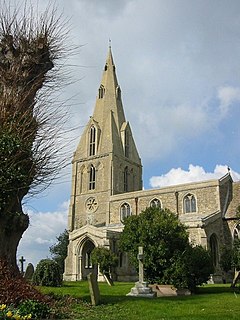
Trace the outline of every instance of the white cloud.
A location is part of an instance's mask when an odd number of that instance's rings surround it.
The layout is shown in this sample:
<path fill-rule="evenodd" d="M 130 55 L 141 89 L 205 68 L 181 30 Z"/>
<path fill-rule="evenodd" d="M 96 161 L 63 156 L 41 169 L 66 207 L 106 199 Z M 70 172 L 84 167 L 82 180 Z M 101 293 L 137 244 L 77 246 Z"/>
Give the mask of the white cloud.
<path fill-rule="evenodd" d="M 182 169 L 183 168 L 172 169 L 167 173 L 160 176 L 154 176 L 150 178 L 150 183 L 151 187 L 155 188 L 186 183 L 203 181 L 205 180 L 218 179 L 225 175 L 228 171 L 228 166 L 224 165 L 216 165 L 214 172 L 206 172 L 203 167 L 190 164 L 187 171 Z M 231 175 L 234 181 L 240 180 L 240 173 L 234 172 L 236 171 L 231 170 Z"/>
<path fill-rule="evenodd" d="M 239 102 L 240 104 L 240 88 L 237 87 L 225 86 L 224 87 L 220 87 L 218 91 L 218 98 L 220 102 L 220 110 L 222 115 L 224 116 L 228 112 L 230 107 L 234 102 Z"/>
<path fill-rule="evenodd" d="M 34 212 L 31 210 L 25 208 L 25 212 L 29 214 L 30 219 L 30 223 L 29 227 L 24 234 L 20 242 L 18 249 L 18 258 L 23 255 L 26 260 L 26 263 L 32 262 L 35 266 L 40 260 L 50 256 L 49 249 L 50 246 L 56 243 L 56 237 L 61 233 L 67 228 L 67 216 L 69 201 L 65 201 L 59 206 L 59 210 L 54 212 Z"/>

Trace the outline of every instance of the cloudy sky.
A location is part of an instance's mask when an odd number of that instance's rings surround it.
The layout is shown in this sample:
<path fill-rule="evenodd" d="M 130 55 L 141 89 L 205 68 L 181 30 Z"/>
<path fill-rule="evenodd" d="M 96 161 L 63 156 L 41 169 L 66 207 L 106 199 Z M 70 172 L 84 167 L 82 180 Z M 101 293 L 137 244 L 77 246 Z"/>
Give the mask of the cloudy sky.
<path fill-rule="evenodd" d="M 235 180 L 240 180 L 240 131 L 239 127 L 240 109 L 240 0 L 234 0 L 98 0 L 57 0 L 58 9 L 66 18 L 70 18 L 70 42 L 77 47 L 75 55 L 66 62 L 71 72 L 74 83 L 68 87 L 63 94 L 64 98 L 69 99 L 69 128 L 75 129 L 66 135 L 68 142 L 68 156 L 69 166 L 62 172 L 61 177 L 54 185 L 36 198 L 26 199 L 25 207 L 31 218 L 31 226 L 26 232 L 19 247 L 18 256 L 24 255 L 27 261 L 35 263 L 40 259 L 49 256 L 48 247 L 55 242 L 57 236 L 66 226 L 71 177 L 71 156 L 78 142 L 82 130 L 93 110 L 97 91 L 100 81 L 110 39 L 119 82 L 121 86 L 126 117 L 130 122 L 143 165 L 144 189 L 155 188 L 178 183 L 218 178 L 226 174 L 228 165 Z M 31 0 L 33 4 L 43 8 L 48 4 L 48 0 Z"/>

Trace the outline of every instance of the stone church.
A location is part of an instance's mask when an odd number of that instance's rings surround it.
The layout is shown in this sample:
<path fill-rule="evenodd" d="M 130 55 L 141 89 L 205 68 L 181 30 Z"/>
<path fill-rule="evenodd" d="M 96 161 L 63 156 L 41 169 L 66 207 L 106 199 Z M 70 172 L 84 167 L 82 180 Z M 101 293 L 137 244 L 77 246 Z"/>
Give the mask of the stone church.
<path fill-rule="evenodd" d="M 157 189 L 143 190 L 142 185 L 142 164 L 134 140 L 130 125 L 125 117 L 121 95 L 121 89 L 116 76 L 116 70 L 110 46 L 96 100 L 95 109 L 86 126 L 72 160 L 72 188 L 68 220 L 69 238 L 68 255 L 65 261 L 65 268 L 64 279 L 70 281 L 85 279 L 88 273 L 94 271 L 91 262 L 91 252 L 94 247 L 101 246 L 108 248 L 119 256 L 119 264 L 115 271 L 115 278 L 119 281 L 135 280 L 136 274 L 134 269 L 129 265 L 127 254 L 118 251 L 118 240 L 123 228 L 123 219 L 131 215 L 137 215 L 148 206 L 156 206 L 169 209 L 177 214 L 181 222 L 188 226 L 190 241 L 196 244 L 200 244 L 211 250 L 215 267 L 215 281 L 221 281 L 222 274 L 219 264 L 220 251 L 223 246 L 231 246 L 233 239 L 240 236 L 240 224 L 236 216 L 237 208 L 240 203 L 240 182 L 233 182 L 229 171 L 221 179 L 170 186 Z"/>

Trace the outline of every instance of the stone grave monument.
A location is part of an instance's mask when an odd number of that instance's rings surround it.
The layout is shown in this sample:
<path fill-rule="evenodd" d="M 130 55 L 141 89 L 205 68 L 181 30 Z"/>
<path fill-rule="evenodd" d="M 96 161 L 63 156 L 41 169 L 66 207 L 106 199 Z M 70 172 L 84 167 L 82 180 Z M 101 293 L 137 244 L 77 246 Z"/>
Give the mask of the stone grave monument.
<path fill-rule="evenodd" d="M 135 283 L 135 285 L 127 295 L 127 296 L 144 297 L 152 298 L 156 296 L 156 292 L 152 292 L 152 290 L 149 286 L 148 288 L 148 284 L 145 280 L 144 282 L 144 263 L 143 265 L 144 259 L 143 248 L 141 245 L 138 249 L 138 253 L 139 269 L 139 281 Z"/>
<path fill-rule="evenodd" d="M 99 289 L 96 275 L 92 273 L 89 273 L 87 276 L 89 287 L 90 294 L 91 298 L 91 304 L 94 306 L 98 305 L 100 302 L 100 293 Z"/>
<path fill-rule="evenodd" d="M 32 263 L 28 263 L 27 268 L 26 266 L 26 270 L 24 274 L 24 278 L 28 281 L 31 282 L 32 280 L 32 279 L 34 272 L 34 267 Z"/>

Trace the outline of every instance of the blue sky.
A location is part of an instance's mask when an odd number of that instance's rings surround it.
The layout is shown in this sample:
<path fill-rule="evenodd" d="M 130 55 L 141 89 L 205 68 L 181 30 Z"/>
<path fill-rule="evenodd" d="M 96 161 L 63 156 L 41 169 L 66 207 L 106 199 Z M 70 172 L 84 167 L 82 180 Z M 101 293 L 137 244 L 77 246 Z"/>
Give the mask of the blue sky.
<path fill-rule="evenodd" d="M 120 1 L 104 0 L 57 0 L 58 11 L 70 19 L 70 42 L 78 47 L 76 54 L 67 61 L 74 83 L 61 92 L 63 100 L 68 98 L 69 112 L 68 126 L 75 129 L 66 134 L 67 147 L 66 154 L 69 166 L 61 172 L 61 177 L 50 188 L 36 198 L 25 199 L 25 208 L 30 214 L 31 224 L 22 239 L 18 252 L 18 256 L 24 255 L 28 262 L 36 262 L 49 255 L 48 248 L 67 225 L 67 211 L 70 194 L 71 172 L 71 156 L 79 140 L 82 130 L 94 108 L 95 99 L 107 53 L 109 37 L 111 39 L 113 55 L 117 70 L 118 81 L 121 86 L 125 114 L 130 123 L 143 165 L 144 188 L 158 187 L 184 182 L 217 178 L 225 174 L 229 165 L 235 181 L 240 179 L 240 131 L 239 127 L 240 111 L 240 2 L 233 0 L 124 0 Z M 33 5 L 43 8 L 48 4 L 48 0 L 36 1 L 32 0 Z"/>

